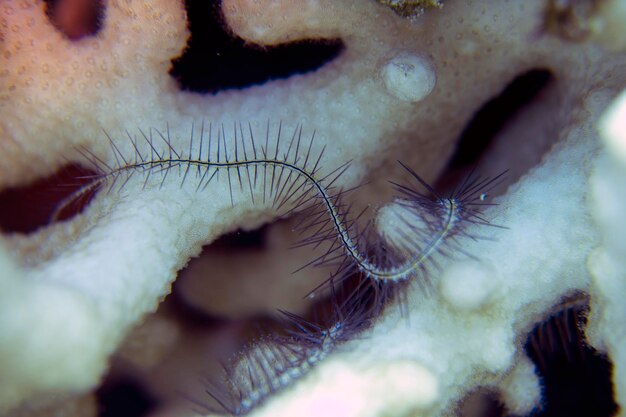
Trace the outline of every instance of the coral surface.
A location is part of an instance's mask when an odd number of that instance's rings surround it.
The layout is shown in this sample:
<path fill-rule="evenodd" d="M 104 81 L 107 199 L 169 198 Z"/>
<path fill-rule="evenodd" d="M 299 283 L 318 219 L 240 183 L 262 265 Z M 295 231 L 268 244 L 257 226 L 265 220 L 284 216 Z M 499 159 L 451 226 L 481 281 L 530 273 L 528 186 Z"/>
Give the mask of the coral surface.
<path fill-rule="evenodd" d="M 458 140 L 477 111 L 520 75 L 540 71 L 550 76 L 545 88 L 504 123 L 478 162 L 483 173 L 495 175 L 508 167 L 510 188 L 482 216 L 506 229 L 471 225 L 454 244 L 462 253 L 439 254 L 428 274 L 429 292 L 421 282 L 411 282 L 401 297 L 402 308 L 390 304 L 369 329 L 344 345 L 300 381 L 262 403 L 252 416 L 427 416 L 455 415 L 461 402 L 482 387 L 498 391 L 511 413 L 526 414 L 541 402 L 538 378 L 522 347 L 526 336 L 563 298 L 579 292 L 591 295 L 589 340 L 615 363 L 614 378 L 616 401 L 626 408 L 624 308 L 624 213 L 624 98 L 603 118 L 601 142 L 598 120 L 626 84 L 625 31 L 626 8 L 623 1 L 487 1 L 453 0 L 406 19 L 378 1 L 361 0 L 221 0 L 222 24 L 245 44 L 266 48 L 303 40 L 342 42 L 339 54 L 320 68 L 251 86 L 205 94 L 185 90 L 170 74 L 172 61 L 184 52 L 190 35 L 184 4 L 173 0 L 112 0 L 104 2 L 98 31 L 78 39 L 63 33 L 39 0 L 0 2 L 0 189 L 16 188 L 50 175 L 69 163 L 108 170 L 141 160 L 214 155 L 218 161 L 240 160 L 241 144 L 263 144 L 266 137 L 276 155 L 291 155 L 292 135 L 312 146 L 307 155 L 318 155 L 322 175 L 352 162 L 332 186 L 348 189 L 366 180 L 397 178 L 401 170 L 397 158 L 429 181 L 437 180 L 457 151 Z M 124 340 L 169 293 L 179 271 L 208 244 L 227 232 L 256 229 L 279 216 L 274 207 L 253 200 L 233 169 L 209 184 L 194 170 L 187 182 L 185 167 L 162 164 L 100 190 L 83 212 L 28 233 L 3 233 L 0 244 L 0 413 L 52 405 L 69 398 L 94 413 L 91 394 L 99 385 L 115 352 L 140 368 L 157 362 L 171 345 L 187 341 L 168 320 L 149 320 L 144 335 Z M 297 301 L 327 277 L 327 271 L 308 271 L 295 282 L 288 274 L 308 253 L 286 253 L 290 219 L 269 227 L 274 238 L 267 255 L 242 253 L 233 259 L 213 254 L 187 270 L 190 281 L 181 291 L 189 303 L 200 274 L 210 293 L 192 305 L 236 318 L 280 308 L 298 310 Z M 346 197 L 357 207 L 388 202 L 390 191 L 373 183 Z M 132 340 L 140 340 L 147 357 L 132 349 Z M 391 235 L 398 230 L 380 220 L 378 227 Z M 212 136 L 214 148 L 200 150 Z"/>

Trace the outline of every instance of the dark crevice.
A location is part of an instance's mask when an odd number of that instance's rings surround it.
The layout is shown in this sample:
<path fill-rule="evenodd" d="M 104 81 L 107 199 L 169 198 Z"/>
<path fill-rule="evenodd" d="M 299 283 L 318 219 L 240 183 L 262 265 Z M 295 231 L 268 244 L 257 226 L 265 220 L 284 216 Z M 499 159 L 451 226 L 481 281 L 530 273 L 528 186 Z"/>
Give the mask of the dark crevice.
<path fill-rule="evenodd" d="M 302 41 L 271 47 L 260 47 L 248 43 L 229 32 L 222 20 L 219 1 L 188 0 L 185 2 L 191 35 L 187 47 L 181 56 L 173 60 L 170 75 L 176 79 L 181 89 L 201 93 L 216 93 L 223 90 L 238 89 L 253 85 L 261 84 L 271 80 L 287 78 L 292 75 L 314 71 L 338 56 L 344 48 L 340 39 L 322 39 Z"/>
<path fill-rule="evenodd" d="M 144 389 L 141 383 L 128 377 L 118 377 L 116 378 L 107 378 L 100 388 L 96 391 L 99 407 L 99 417 L 141 417 L 149 415 L 151 411 L 155 410 L 158 404 L 157 400 Z"/>
<path fill-rule="evenodd" d="M 250 249 L 254 248 L 263 249 L 265 246 L 265 238 L 268 230 L 269 224 L 267 224 L 250 231 L 238 230 L 232 233 L 225 234 L 220 237 L 210 245 L 211 250 L 215 249 L 226 250 L 232 249 L 236 251 L 245 248 Z"/>
<path fill-rule="evenodd" d="M 87 36 L 94 36 L 101 30 L 105 8 L 102 0 L 44 0 L 46 14 L 51 23 L 68 39 L 75 41 Z"/>
<path fill-rule="evenodd" d="M 30 233 L 41 227 L 50 223 L 53 213 L 63 200 L 91 181 L 94 173 L 77 165 L 67 165 L 52 176 L 37 181 L 27 186 L 3 190 L 0 194 L 0 230 L 6 233 Z M 57 220 L 67 220 L 81 211 L 93 197 L 93 193 L 87 193 L 64 209 Z"/>
<path fill-rule="evenodd" d="M 202 308 L 191 303 L 181 295 L 181 292 L 178 288 L 180 284 L 181 280 L 177 279 L 172 286 L 172 293 L 168 296 L 164 302 L 167 306 L 185 326 L 193 326 L 203 328 L 210 328 L 214 326 L 228 324 L 231 320 L 227 317 L 209 312 Z"/>
<path fill-rule="evenodd" d="M 544 90 L 553 78 L 551 72 L 545 69 L 534 69 L 518 76 L 496 97 L 490 100 L 479 109 L 463 131 L 458 141 L 457 148 L 449 164 L 449 170 L 461 168 L 475 164 L 505 124 L 514 117 L 519 110 L 530 103 L 540 92 Z"/>
<path fill-rule="evenodd" d="M 611 365 L 607 357 L 597 352 L 585 342 L 583 329 L 585 325 L 588 306 L 579 304 L 567 307 L 536 326 L 528 337 L 525 347 L 527 354 L 535 364 L 542 384 L 543 400 L 543 407 L 532 414 L 533 417 L 559 417 L 563 416 L 574 417 L 608 417 L 615 413 L 617 406 L 612 397 Z"/>

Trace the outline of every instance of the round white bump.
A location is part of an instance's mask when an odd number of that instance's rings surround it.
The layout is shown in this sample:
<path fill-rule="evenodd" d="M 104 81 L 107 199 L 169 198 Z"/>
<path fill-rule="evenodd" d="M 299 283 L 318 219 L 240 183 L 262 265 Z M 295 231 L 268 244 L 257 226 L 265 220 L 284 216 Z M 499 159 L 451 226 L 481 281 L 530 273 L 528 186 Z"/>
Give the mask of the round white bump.
<path fill-rule="evenodd" d="M 395 56 L 384 65 L 381 70 L 381 74 L 388 92 L 400 100 L 410 102 L 417 102 L 422 100 L 432 92 L 436 83 L 436 74 L 434 66 L 430 59 L 418 55 L 406 53 L 402 53 Z"/>
<path fill-rule="evenodd" d="M 283 401 L 280 408 L 281 416 L 301 416 L 312 417 L 329 415 L 347 417 L 377 416 L 388 415 L 408 417 L 420 414 L 420 411 L 432 407 L 440 398 L 439 381 L 433 373 L 414 361 L 400 359 L 396 360 L 383 360 L 367 366 L 357 366 L 337 361 L 328 361 L 314 376 L 318 379 L 313 385 L 301 384 L 287 401 Z M 277 416 L 276 409 L 266 408 L 267 412 L 259 415 L 268 416 Z"/>
<path fill-rule="evenodd" d="M 603 115 L 599 124 L 600 130 L 606 144 L 610 152 L 626 167 L 626 90 L 624 90 L 616 100 L 610 105 L 608 110 Z"/>
<path fill-rule="evenodd" d="M 442 276 L 440 287 L 442 296 L 446 301 L 456 309 L 465 311 L 479 309 L 489 300 L 495 289 L 495 280 L 493 276 L 493 271 L 488 266 L 478 262 L 470 261 L 456 263 L 445 270 Z"/>
<path fill-rule="evenodd" d="M 500 390 L 503 402 L 507 405 L 508 410 L 515 415 L 526 415 L 531 413 L 533 409 L 540 404 L 542 394 L 539 379 L 535 370 L 535 366 L 525 354 L 519 360 L 512 370 L 499 385 Z"/>

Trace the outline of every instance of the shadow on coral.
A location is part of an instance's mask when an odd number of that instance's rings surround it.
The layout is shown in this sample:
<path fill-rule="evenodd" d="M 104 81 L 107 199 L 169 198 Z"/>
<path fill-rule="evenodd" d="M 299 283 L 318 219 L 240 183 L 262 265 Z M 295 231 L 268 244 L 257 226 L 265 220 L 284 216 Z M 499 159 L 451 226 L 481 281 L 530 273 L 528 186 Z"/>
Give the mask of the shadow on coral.
<path fill-rule="evenodd" d="M 27 186 L 3 190 L 0 194 L 0 229 L 5 233 L 30 233 L 50 223 L 52 215 L 62 201 L 92 181 L 94 173 L 77 165 L 67 165 L 56 173 L 46 178 L 41 179 Z M 60 213 L 58 220 L 68 219 L 81 212 L 93 196 L 93 193 L 86 193 Z"/>
<path fill-rule="evenodd" d="M 66 37 L 70 40 L 75 41 L 79 40 L 84 37 L 96 35 L 100 29 L 105 10 L 102 0 L 44 0 L 46 7 L 46 14 L 54 26 Z"/>
<path fill-rule="evenodd" d="M 449 168 L 452 169 L 475 164 L 497 134 L 504 126 L 522 108 L 530 104 L 547 86 L 553 79 L 552 73 L 545 69 L 535 69 L 519 75 L 509 83 L 501 93 L 483 105 L 474 115 L 471 121 L 467 124 L 458 141 L 456 150 L 449 164 Z"/>

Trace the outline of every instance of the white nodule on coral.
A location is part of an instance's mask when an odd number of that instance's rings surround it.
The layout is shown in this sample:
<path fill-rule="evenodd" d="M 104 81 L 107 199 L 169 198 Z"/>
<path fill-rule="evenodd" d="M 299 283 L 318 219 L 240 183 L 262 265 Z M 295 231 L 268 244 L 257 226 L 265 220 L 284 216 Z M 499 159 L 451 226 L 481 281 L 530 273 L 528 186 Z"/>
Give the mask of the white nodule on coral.
<path fill-rule="evenodd" d="M 418 412 L 429 408 L 437 400 L 439 391 L 437 379 L 430 372 L 414 361 L 400 359 L 373 363 L 364 368 L 351 366 L 341 361 L 333 361 L 327 364 L 315 378 L 316 382 L 310 390 L 298 392 L 282 405 L 280 410 L 270 407 L 265 409 L 255 416 L 289 417 L 294 416 L 309 417 L 330 416 L 353 417 L 371 417 L 385 415 L 400 417 L 414 416 Z M 303 387 L 299 385 L 296 390 L 301 391 Z"/>
<path fill-rule="evenodd" d="M 374 363 L 360 374 L 361 381 L 362 397 L 366 403 L 373 405 L 372 415 L 380 415 L 386 413 L 396 416 L 412 416 L 418 410 L 430 407 L 438 399 L 438 382 L 434 375 L 415 362 L 406 360 L 395 360 Z M 381 388 L 385 391 L 385 396 L 380 396 Z M 375 403 L 371 398 L 376 398 Z"/>
<path fill-rule="evenodd" d="M 463 262 L 458 262 L 445 269 L 441 277 L 440 289 L 442 296 L 450 305 L 459 310 L 478 310 L 487 302 L 494 291 L 498 280 L 493 280 L 494 271 L 486 265 L 475 261 L 467 261 Z"/>
<path fill-rule="evenodd" d="M 381 70 L 381 74 L 388 92 L 402 101 L 417 102 L 422 100 L 432 92 L 436 83 L 436 74 L 434 66 L 430 59 L 423 56 L 406 53 L 402 53 L 395 56 L 385 63 Z"/>
<path fill-rule="evenodd" d="M 610 153 L 620 160 L 622 164 L 626 165 L 626 91 L 624 91 L 612 104 L 599 122 L 599 128 Z"/>
<path fill-rule="evenodd" d="M 535 370 L 535 366 L 526 355 L 521 355 L 520 359 L 515 367 L 505 378 L 500 385 L 502 399 L 512 415 L 528 415 L 540 402 L 542 394 L 538 376 Z"/>

